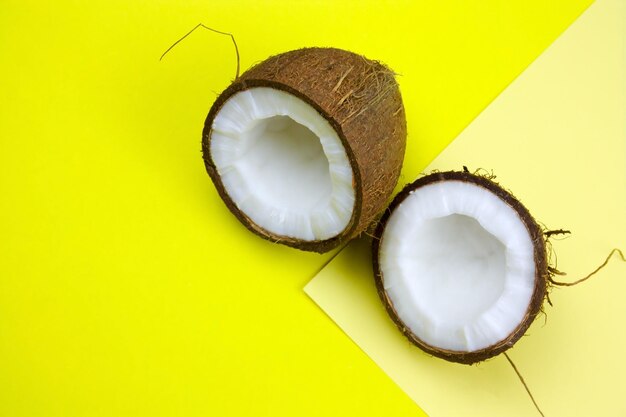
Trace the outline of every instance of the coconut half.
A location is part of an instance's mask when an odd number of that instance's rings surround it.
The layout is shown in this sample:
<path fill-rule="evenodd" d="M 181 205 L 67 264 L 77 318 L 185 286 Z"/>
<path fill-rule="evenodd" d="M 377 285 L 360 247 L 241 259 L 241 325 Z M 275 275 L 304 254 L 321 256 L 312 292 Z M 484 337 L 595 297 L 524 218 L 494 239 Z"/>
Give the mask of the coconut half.
<path fill-rule="evenodd" d="M 325 252 L 356 236 L 368 227 L 385 206 L 398 179 L 405 148 L 406 122 L 400 93 L 392 71 L 383 65 L 347 51 L 329 48 L 309 48 L 289 52 L 272 57 L 252 68 L 239 77 L 218 97 L 206 120 L 203 135 L 203 155 L 206 168 L 224 202 L 246 227 L 264 238 L 304 250 Z"/>
<path fill-rule="evenodd" d="M 509 348 L 524 334 L 538 313 L 545 297 L 548 272 L 545 243 L 542 230 L 524 206 L 512 195 L 490 179 L 465 172 L 451 172 L 430 174 L 407 186 L 394 200 L 383 216 L 376 230 L 373 248 L 373 261 L 378 292 L 391 318 L 410 341 L 428 353 L 455 362 L 470 364 L 495 356 Z"/>

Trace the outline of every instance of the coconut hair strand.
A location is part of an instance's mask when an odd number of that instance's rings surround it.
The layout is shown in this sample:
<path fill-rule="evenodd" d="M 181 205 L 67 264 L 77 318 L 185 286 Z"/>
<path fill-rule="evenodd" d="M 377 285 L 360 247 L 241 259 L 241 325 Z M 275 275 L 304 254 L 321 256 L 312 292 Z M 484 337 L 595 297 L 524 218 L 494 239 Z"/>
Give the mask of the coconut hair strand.
<path fill-rule="evenodd" d="M 582 278 L 572 282 L 566 282 L 558 281 L 554 280 L 552 276 L 548 278 L 551 284 L 557 286 L 574 286 L 583 282 L 590 278 L 596 274 L 606 266 L 613 255 L 617 253 L 622 261 L 626 262 L 626 258 L 621 250 L 617 248 L 613 248 L 603 263 L 599 266 L 592 272 L 586 276 Z M 555 275 L 566 275 L 566 273 L 559 271 L 554 268 L 549 268 L 550 272 Z"/>
<path fill-rule="evenodd" d="M 234 37 L 232 33 L 220 31 L 209 27 L 203 24 L 204 23 L 199 23 L 193 28 L 183 36 L 172 44 L 161 56 L 159 60 L 161 61 L 168 52 L 170 51 L 182 41 L 194 32 L 196 29 L 201 28 L 208 30 L 212 32 L 230 37 L 233 43 L 235 49 L 236 57 L 236 74 L 235 79 L 239 78 L 240 70 L 240 56 L 238 46 Z"/>
<path fill-rule="evenodd" d="M 545 417 L 544 413 L 543 413 L 538 404 L 534 398 L 530 390 L 523 377 L 516 366 L 512 360 L 506 352 L 504 352 L 504 355 L 511 366 L 517 375 L 520 381 L 523 385 L 526 391 L 530 397 L 537 410 L 540 414 L 543 417 Z"/>

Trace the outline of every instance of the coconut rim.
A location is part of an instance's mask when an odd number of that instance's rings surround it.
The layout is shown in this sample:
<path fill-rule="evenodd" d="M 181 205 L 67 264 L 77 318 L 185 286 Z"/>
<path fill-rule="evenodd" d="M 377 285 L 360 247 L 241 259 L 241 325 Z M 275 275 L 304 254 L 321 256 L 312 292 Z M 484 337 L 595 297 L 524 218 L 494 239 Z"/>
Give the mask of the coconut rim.
<path fill-rule="evenodd" d="M 291 247 L 307 251 L 322 253 L 329 251 L 339 246 L 353 235 L 362 212 L 362 184 L 359 166 L 349 141 L 343 132 L 342 125 L 323 109 L 313 100 L 301 92 L 285 84 L 276 81 L 263 79 L 246 79 L 244 80 L 236 80 L 220 94 L 212 106 L 205 121 L 202 137 L 202 152 L 206 170 L 215 185 L 219 195 L 224 201 L 229 210 L 236 216 L 245 227 L 262 238 Z M 328 239 L 322 240 L 303 240 L 287 236 L 274 234 L 258 225 L 238 207 L 226 191 L 211 155 L 210 145 L 213 128 L 213 121 L 228 99 L 235 94 L 255 87 L 266 87 L 285 92 L 292 95 L 313 107 L 331 126 L 337 134 L 345 151 L 352 170 L 355 199 L 351 217 L 345 228 L 338 234 Z"/>
<path fill-rule="evenodd" d="M 450 361 L 469 365 L 478 362 L 494 357 L 510 348 L 523 336 L 534 320 L 541 309 L 546 293 L 546 279 L 548 272 L 545 242 L 541 228 L 524 205 L 509 192 L 490 179 L 466 172 L 452 171 L 434 173 L 420 178 L 404 187 L 384 212 L 375 229 L 372 247 L 372 258 L 375 282 L 378 294 L 387 312 L 394 323 L 405 336 L 414 344 L 424 351 L 434 356 Z M 404 323 L 399 317 L 392 302 L 389 298 L 384 288 L 384 280 L 378 258 L 381 241 L 386 224 L 394 210 L 415 190 L 421 187 L 441 181 L 459 181 L 472 183 L 491 192 L 516 211 L 530 236 L 533 246 L 535 269 L 534 289 L 525 315 L 516 328 L 505 338 L 485 348 L 473 351 L 458 351 L 439 348 L 431 345 L 418 338 Z"/>

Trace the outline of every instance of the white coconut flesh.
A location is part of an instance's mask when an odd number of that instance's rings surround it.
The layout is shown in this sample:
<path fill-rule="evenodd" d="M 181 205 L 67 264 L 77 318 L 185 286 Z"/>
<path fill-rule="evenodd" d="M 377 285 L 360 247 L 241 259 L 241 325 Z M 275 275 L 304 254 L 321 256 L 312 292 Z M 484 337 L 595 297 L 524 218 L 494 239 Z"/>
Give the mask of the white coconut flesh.
<path fill-rule="evenodd" d="M 399 318 L 418 339 L 435 348 L 442 350 L 470 352 L 490 347 L 508 337 L 524 319 L 533 295 L 535 275 L 533 245 L 528 230 L 515 210 L 489 190 L 475 184 L 453 180 L 432 183 L 418 188 L 405 198 L 390 216 L 383 232 L 379 252 L 379 265 L 385 291 Z"/>
<path fill-rule="evenodd" d="M 293 95 L 280 90 L 264 87 L 256 87 L 236 93 L 227 100 L 214 118 L 210 142 L 210 153 L 225 190 L 237 207 L 258 226 L 278 236 L 285 236 L 306 241 L 326 240 L 338 235 L 348 226 L 354 209 L 355 197 L 352 168 L 341 140 L 328 121 L 312 106 Z"/>

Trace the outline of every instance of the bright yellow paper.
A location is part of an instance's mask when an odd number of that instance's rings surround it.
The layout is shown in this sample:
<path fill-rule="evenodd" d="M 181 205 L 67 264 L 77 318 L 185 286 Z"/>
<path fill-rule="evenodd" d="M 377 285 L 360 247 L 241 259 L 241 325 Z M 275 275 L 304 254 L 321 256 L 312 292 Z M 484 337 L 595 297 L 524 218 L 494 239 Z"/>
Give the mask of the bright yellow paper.
<path fill-rule="evenodd" d="M 431 140 L 409 142 L 409 160 L 429 161 L 588 6 L 591 0 L 456 0 L 452 1 L 308 0 L 132 0 L 0 0 L 0 417 L 317 416 L 420 416 L 422 411 L 322 314 L 301 289 L 331 256 L 305 253 L 266 242 L 246 230 L 225 208 L 205 171 L 200 154 L 201 127 L 213 101 L 235 75 L 235 55 L 230 38 L 206 31 L 196 32 L 158 62 L 164 50 L 199 22 L 234 34 L 239 45 L 242 71 L 273 54 L 307 46 L 332 46 L 353 50 L 384 62 L 397 71 L 407 106 L 412 112 L 408 130 Z"/>
<path fill-rule="evenodd" d="M 574 233 L 569 239 L 555 242 L 559 268 L 571 274 L 563 279 L 579 278 L 596 267 L 614 246 L 626 248 L 626 144 L 624 125 L 625 106 L 624 7 L 616 0 L 602 0 L 595 4 L 581 17 L 462 133 L 427 169 L 485 168 L 494 171 L 503 185 L 512 190 L 537 218 L 551 228 L 568 228 Z M 426 355 L 403 338 L 387 316 L 377 296 L 372 277 L 369 242 L 359 241 L 349 246 L 304 289 L 354 341 L 416 402 L 433 417 L 472 416 L 534 416 L 538 415 L 517 377 L 503 356 L 472 367 L 449 363 Z M 621 358 L 626 348 L 626 335 L 623 331 L 626 314 L 626 265 L 614 260 L 601 273 L 582 285 L 566 289 L 556 289 L 550 294 L 555 307 L 545 306 L 547 322 L 540 316 L 510 353 L 547 416 L 626 416 L 623 378 L 626 373 L 626 364 Z"/>

